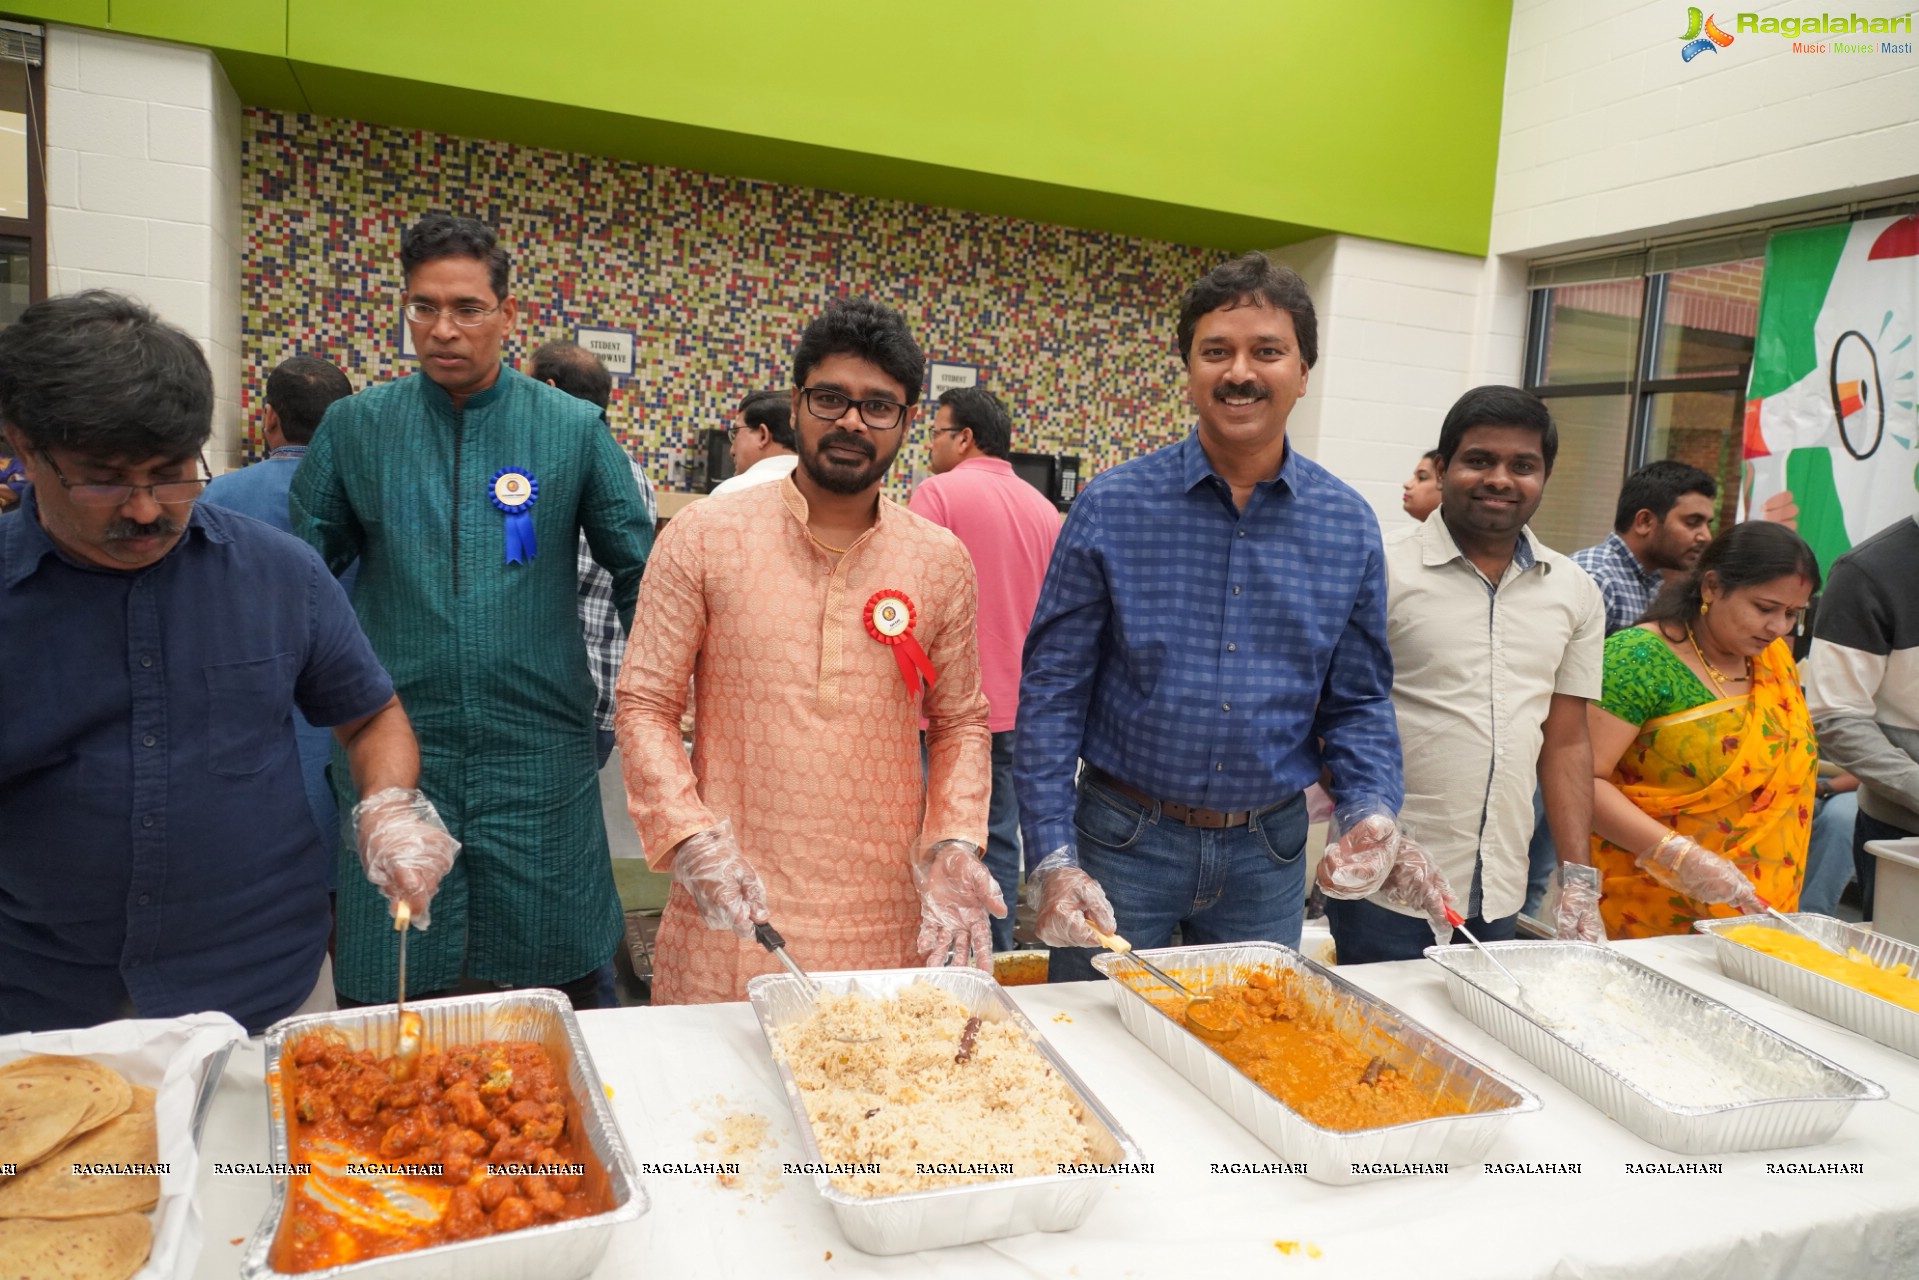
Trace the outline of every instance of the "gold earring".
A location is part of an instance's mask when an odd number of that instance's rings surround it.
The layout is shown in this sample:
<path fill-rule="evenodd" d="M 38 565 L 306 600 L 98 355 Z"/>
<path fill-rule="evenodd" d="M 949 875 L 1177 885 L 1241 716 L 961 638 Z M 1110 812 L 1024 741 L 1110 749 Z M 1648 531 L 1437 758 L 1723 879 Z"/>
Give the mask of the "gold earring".
<path fill-rule="evenodd" d="M 1700 615 L 1704 616 L 1708 613 L 1710 605 L 1709 602 L 1702 602 L 1699 611 Z"/>

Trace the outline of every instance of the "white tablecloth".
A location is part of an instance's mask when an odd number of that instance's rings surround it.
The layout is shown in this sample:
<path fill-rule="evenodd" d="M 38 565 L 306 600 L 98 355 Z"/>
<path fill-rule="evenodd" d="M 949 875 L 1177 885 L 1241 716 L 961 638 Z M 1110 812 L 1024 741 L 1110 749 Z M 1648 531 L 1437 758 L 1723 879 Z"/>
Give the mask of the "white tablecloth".
<path fill-rule="evenodd" d="M 1424 961 L 1342 968 L 1344 975 L 1539 1094 L 1544 1110 L 1509 1122 L 1487 1160 L 1582 1163 L 1579 1176 L 1494 1175 L 1474 1169 L 1331 1188 L 1300 1177 L 1212 1175 L 1208 1163 L 1278 1158 L 1123 1030 L 1105 982 L 1012 989 L 1022 1008 L 1136 1140 L 1156 1173 L 1119 1178 L 1080 1229 L 888 1259 L 861 1254 L 846 1244 L 809 1178 L 791 1177 L 765 1196 L 719 1187 L 711 1176 L 646 1176 L 652 1212 L 618 1232 L 597 1278 L 632 1277 L 1019 1277 L 1302 1276 L 1322 1280 L 1501 1280 L 1539 1277 L 1603 1280 L 1919 1277 L 1919 1062 L 1798 1011 L 1722 976 L 1704 938 L 1619 943 L 1624 951 L 1890 1089 L 1890 1101 L 1859 1105 L 1828 1146 L 1723 1157 L 1724 1175 L 1629 1175 L 1627 1162 L 1690 1160 L 1639 1141 L 1453 1010 L 1438 967 Z M 772 1162 L 802 1158 L 764 1040 L 747 1004 L 584 1013 L 580 1022 L 634 1158 L 644 1161 L 713 1160 L 695 1138 L 722 1111 L 754 1111 L 772 1121 Z M 197 1275 L 228 1278 L 268 1200 L 263 1182 L 209 1174 L 212 1161 L 266 1159 L 263 1058 L 257 1041 L 236 1050 L 206 1133 L 201 1186 L 207 1241 Z M 1864 1176 L 1767 1175 L 1767 1160 L 1862 1162 Z"/>

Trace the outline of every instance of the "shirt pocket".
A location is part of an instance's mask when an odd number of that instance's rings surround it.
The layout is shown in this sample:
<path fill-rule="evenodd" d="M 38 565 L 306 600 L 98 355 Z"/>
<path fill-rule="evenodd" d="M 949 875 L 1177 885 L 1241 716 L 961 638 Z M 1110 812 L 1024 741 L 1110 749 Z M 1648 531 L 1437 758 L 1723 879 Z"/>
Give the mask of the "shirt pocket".
<path fill-rule="evenodd" d="M 207 686 L 209 770 L 216 775 L 234 778 L 251 777 L 264 770 L 280 751 L 292 746 L 291 722 L 294 654 L 279 654 L 266 658 L 206 665 L 203 669 Z"/>

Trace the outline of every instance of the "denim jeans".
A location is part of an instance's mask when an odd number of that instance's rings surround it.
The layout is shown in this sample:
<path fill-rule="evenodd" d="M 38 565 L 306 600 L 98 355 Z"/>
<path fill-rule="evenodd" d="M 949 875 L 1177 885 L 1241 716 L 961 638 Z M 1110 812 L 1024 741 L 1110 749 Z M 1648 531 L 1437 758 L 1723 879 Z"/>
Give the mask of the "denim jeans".
<path fill-rule="evenodd" d="M 1815 800 L 1812 812 L 1810 836 L 1804 880 L 1798 910 L 1831 916 L 1854 872 L 1852 857 L 1853 831 L 1858 811 L 1856 791 L 1835 794 L 1827 799 Z"/>
<path fill-rule="evenodd" d="M 1869 921 L 1873 919 L 1877 861 L 1876 856 L 1866 851 L 1865 846 L 1869 841 L 1896 840 L 1919 835 L 1876 819 L 1864 812 L 1857 812 L 1852 835 L 1853 860 L 1861 894 L 1862 919 Z"/>
<path fill-rule="evenodd" d="M 1272 940 L 1296 948 L 1301 936 L 1305 890 L 1306 803 L 1303 793 L 1238 827 L 1213 830 L 1190 827 L 1163 815 L 1157 805 L 1145 807 L 1082 777 L 1075 816 L 1080 867 L 1098 881 L 1112 903 L 1119 933 L 1141 950 L 1169 945 L 1177 926 L 1186 945 Z M 1091 949 L 1052 948 L 1049 982 L 1096 979 Z"/>
<path fill-rule="evenodd" d="M 1014 927 L 1022 865 L 1018 807 L 1012 776 L 1015 730 L 991 734 L 991 795 L 988 819 L 988 842 L 984 861 L 1001 890 L 1007 910 L 1006 918 L 990 920 L 994 951 L 1008 951 L 1014 948 Z"/>
<path fill-rule="evenodd" d="M 1534 830 L 1529 847 L 1529 865 L 1528 888 L 1523 910 L 1526 914 L 1538 917 L 1550 888 L 1551 881 L 1559 860 L 1545 810 L 1543 788 L 1536 788 L 1534 799 Z"/>
<path fill-rule="evenodd" d="M 1336 959 L 1339 966 L 1385 961 L 1417 959 L 1436 941 L 1426 916 L 1404 916 L 1366 900 L 1327 899 L 1328 922 L 1334 939 Z M 1489 921 L 1476 914 L 1466 921 L 1466 928 L 1482 942 L 1512 940 L 1516 934 L 1517 914 Z M 1451 942 L 1466 944 L 1464 935 L 1455 931 Z"/>

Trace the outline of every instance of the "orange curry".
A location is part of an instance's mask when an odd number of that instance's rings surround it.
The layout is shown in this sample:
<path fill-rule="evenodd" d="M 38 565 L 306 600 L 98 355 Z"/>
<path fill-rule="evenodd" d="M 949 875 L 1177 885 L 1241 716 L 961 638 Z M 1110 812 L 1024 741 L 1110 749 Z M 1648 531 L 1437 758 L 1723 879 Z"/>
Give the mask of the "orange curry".
<path fill-rule="evenodd" d="M 1338 1034 L 1325 1016 L 1304 998 L 1301 977 L 1288 970 L 1250 969 L 1235 974 L 1230 981 L 1203 988 L 1216 999 L 1205 1015 L 1208 1026 L 1241 1028 L 1234 1038 L 1208 1045 L 1265 1090 L 1308 1121 L 1333 1130 L 1367 1129 L 1465 1113 L 1469 1108 L 1459 1099 L 1417 1088 L 1391 1066 L 1376 1066 L 1372 1057 Z M 1142 974 L 1128 974 L 1124 980 L 1136 989 L 1150 987 L 1149 1000 L 1166 1015 L 1179 1022 L 1185 1002 Z"/>
<path fill-rule="evenodd" d="M 311 1168 L 289 1179 L 289 1209 L 274 1249 L 273 1266 L 282 1272 L 300 1272 L 603 1212 L 611 1207 L 603 1176 L 591 1178 L 568 1122 L 567 1093 L 542 1045 L 524 1042 L 489 1042 L 422 1053 L 409 1080 L 394 1080 L 391 1063 L 325 1032 L 292 1043 L 280 1066 L 293 1163 Z"/>

